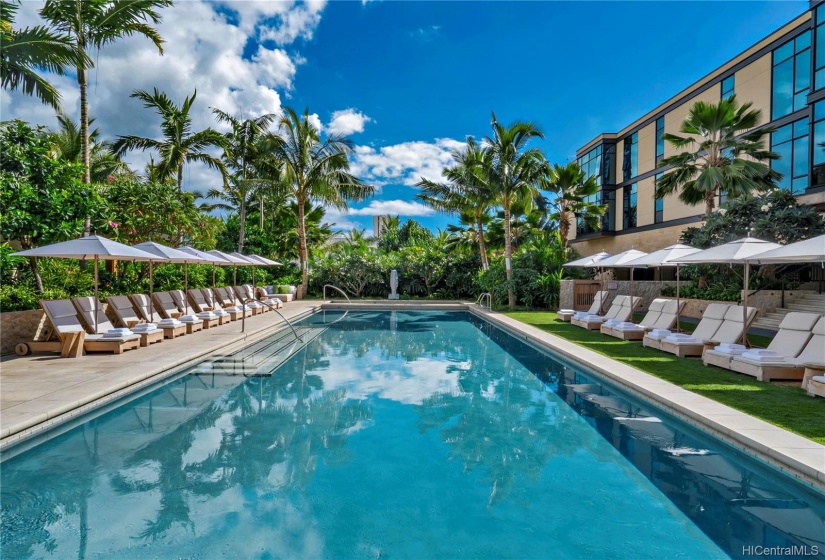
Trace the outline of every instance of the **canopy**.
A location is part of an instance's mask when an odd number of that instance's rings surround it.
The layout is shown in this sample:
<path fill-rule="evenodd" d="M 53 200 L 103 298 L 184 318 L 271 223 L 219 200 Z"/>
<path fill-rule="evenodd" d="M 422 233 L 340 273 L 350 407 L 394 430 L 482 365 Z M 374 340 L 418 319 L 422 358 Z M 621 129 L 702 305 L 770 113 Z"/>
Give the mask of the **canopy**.
<path fill-rule="evenodd" d="M 778 244 L 754 238 L 747 237 L 688 255 L 679 259 L 679 263 L 690 264 L 732 264 L 743 263 L 747 261 L 754 262 L 757 254 L 782 247 Z"/>
<path fill-rule="evenodd" d="M 192 259 L 190 262 L 202 264 L 215 264 L 222 265 L 227 264 L 224 259 L 218 257 L 208 253 L 189 246 L 179 246 L 178 250 L 198 258 L 196 259 Z"/>
<path fill-rule="evenodd" d="M 216 250 L 211 250 L 206 252 L 208 254 L 223 260 L 224 262 L 219 263 L 223 266 L 234 265 L 249 266 L 248 262 L 240 259 L 232 255 Z"/>
<path fill-rule="evenodd" d="M 598 261 L 598 266 L 603 268 L 622 267 L 631 268 L 636 266 L 633 261 L 647 255 L 647 253 L 633 249 L 631 249 L 621 253 L 607 257 Z"/>
<path fill-rule="evenodd" d="M 229 254 L 239 260 L 238 265 L 241 266 L 263 266 L 263 264 L 259 262 L 251 260 L 248 256 L 241 254 L 238 252 L 233 252 Z"/>
<path fill-rule="evenodd" d="M 260 256 L 256 254 L 252 254 L 247 256 L 248 259 L 254 259 L 259 261 L 268 266 L 272 266 L 281 265 L 279 262 Z"/>
<path fill-rule="evenodd" d="M 818 262 L 825 263 L 825 235 L 820 236 L 797 242 L 759 254 L 752 262 L 760 264 L 783 263 L 805 263 Z"/>
<path fill-rule="evenodd" d="M 118 242 L 96 235 L 79 238 L 14 253 L 14 256 L 29 257 L 43 257 L 68 258 L 82 260 L 91 260 L 95 259 L 106 260 L 133 260 L 138 261 L 161 260 L 154 255 Z"/>
<path fill-rule="evenodd" d="M 563 267 L 580 267 L 591 268 L 600 266 L 598 262 L 611 256 L 609 253 L 604 252 L 600 252 L 591 256 L 578 259 L 564 264 Z"/>
<path fill-rule="evenodd" d="M 778 244 L 754 238 L 747 237 L 682 257 L 679 262 L 688 264 L 744 264 L 743 311 L 743 329 L 742 340 L 743 344 L 747 344 L 747 313 L 749 290 L 749 279 L 750 263 L 756 261 L 755 256 L 782 247 Z"/>
<path fill-rule="evenodd" d="M 648 267 L 673 267 L 678 266 L 677 260 L 702 250 L 682 244 L 675 244 L 663 249 L 648 254 L 628 263 L 635 267 L 645 268 Z"/>
<path fill-rule="evenodd" d="M 132 247 L 155 256 L 152 260 L 171 263 L 199 262 L 199 258 L 188 253 L 166 246 L 153 242 L 145 242 Z"/>

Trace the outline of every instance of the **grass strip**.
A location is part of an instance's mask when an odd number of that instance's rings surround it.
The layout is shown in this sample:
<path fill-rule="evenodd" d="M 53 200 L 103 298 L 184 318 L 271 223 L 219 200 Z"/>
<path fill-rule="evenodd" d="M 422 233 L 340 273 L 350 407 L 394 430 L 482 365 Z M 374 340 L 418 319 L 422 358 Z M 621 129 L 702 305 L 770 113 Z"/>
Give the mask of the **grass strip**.
<path fill-rule="evenodd" d="M 543 311 L 517 311 L 504 313 L 510 317 L 634 367 L 640 370 L 819 443 L 825 444 L 825 399 L 809 397 L 797 384 L 793 386 L 759 381 L 752 377 L 735 373 L 716 367 L 703 365 L 701 359 L 691 358 L 682 358 L 650 348 L 643 347 L 641 342 L 624 341 L 604 335 L 597 331 L 589 331 L 558 320 L 555 312 Z M 763 347 L 770 342 L 770 337 L 749 335 L 749 339 L 753 345 Z M 682 323 L 684 330 L 691 330 L 696 326 Z"/>

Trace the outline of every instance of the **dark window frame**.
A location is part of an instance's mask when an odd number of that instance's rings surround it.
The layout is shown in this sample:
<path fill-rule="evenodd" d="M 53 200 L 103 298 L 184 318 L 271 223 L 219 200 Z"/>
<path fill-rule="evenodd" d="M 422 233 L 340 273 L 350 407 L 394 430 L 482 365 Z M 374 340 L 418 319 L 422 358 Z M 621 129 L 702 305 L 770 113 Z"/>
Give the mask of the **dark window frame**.
<path fill-rule="evenodd" d="M 812 68 L 814 64 L 813 55 L 812 29 L 808 29 L 771 50 L 771 97 L 770 120 L 776 120 L 803 109 L 807 106 L 807 97 L 812 90 Z M 781 114 L 776 114 L 776 67 L 791 60 L 792 71 L 791 76 L 791 111 Z M 807 87 L 796 89 L 797 76 L 806 76 L 808 83 Z M 807 50 L 809 59 L 807 67 L 800 69 L 798 60 Z M 787 47 L 791 44 L 790 54 L 777 61 L 777 52 Z M 807 46 L 798 47 L 797 42 L 807 35 Z M 795 106 L 797 98 L 804 100 L 799 107 Z"/>
<path fill-rule="evenodd" d="M 726 99 L 735 93 L 735 73 L 729 76 L 722 80 L 721 85 L 721 99 Z"/>

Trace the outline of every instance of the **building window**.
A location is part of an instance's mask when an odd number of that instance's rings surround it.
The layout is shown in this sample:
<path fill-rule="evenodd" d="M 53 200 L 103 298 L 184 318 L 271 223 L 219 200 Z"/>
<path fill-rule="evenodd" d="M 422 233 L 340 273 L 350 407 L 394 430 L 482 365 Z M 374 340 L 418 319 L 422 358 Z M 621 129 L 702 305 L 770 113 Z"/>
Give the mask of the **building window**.
<path fill-rule="evenodd" d="M 809 132 L 807 119 L 802 119 L 779 128 L 771 134 L 771 150 L 777 153 L 780 157 L 770 163 L 773 169 L 783 174 L 783 178 L 778 183 L 779 187 L 789 190 L 794 194 L 802 193 L 808 186 L 809 152 Z"/>
<path fill-rule="evenodd" d="M 816 9 L 816 28 L 815 71 L 815 89 L 819 89 L 825 87 L 825 6 L 821 6 Z"/>
<path fill-rule="evenodd" d="M 660 173 L 655 175 L 654 192 L 654 223 L 663 223 L 663 198 L 659 197 L 656 197 L 655 193 L 658 182 L 660 178 L 663 174 Z"/>
<path fill-rule="evenodd" d="M 601 169 L 602 153 L 602 146 L 600 145 L 586 153 L 577 160 L 580 167 L 584 172 L 586 177 L 593 176 L 601 187 L 602 181 Z"/>
<path fill-rule="evenodd" d="M 773 51 L 772 114 L 772 121 L 805 107 L 807 103 L 807 96 L 810 90 L 811 46 L 811 32 L 807 31 Z"/>
<path fill-rule="evenodd" d="M 820 101 L 815 104 L 813 114 L 814 121 L 813 128 L 813 137 L 812 141 L 813 147 L 813 167 L 812 184 L 818 186 L 825 185 L 825 101 Z"/>
<path fill-rule="evenodd" d="M 658 165 L 660 161 L 664 158 L 664 141 L 663 137 L 664 131 L 664 115 L 656 120 L 656 164 Z"/>
<path fill-rule="evenodd" d="M 616 159 L 616 144 L 604 144 L 604 153 L 602 161 L 602 178 L 601 185 L 614 185 L 616 181 L 615 161 Z"/>
<path fill-rule="evenodd" d="M 636 176 L 637 174 L 638 150 L 638 133 L 634 133 L 624 139 L 623 152 L 623 181 L 627 181 Z"/>
<path fill-rule="evenodd" d="M 735 75 L 731 75 L 723 80 L 721 83 L 721 98 L 726 99 L 735 93 Z"/>
<path fill-rule="evenodd" d="M 635 228 L 637 225 L 637 184 L 636 183 L 624 187 L 623 192 L 623 229 Z"/>
<path fill-rule="evenodd" d="M 595 232 L 594 229 L 585 221 L 582 218 L 578 217 L 576 219 L 576 226 L 577 236 Z M 599 192 L 589 196 L 583 198 L 585 202 L 597 204 L 601 204 L 601 192 Z"/>

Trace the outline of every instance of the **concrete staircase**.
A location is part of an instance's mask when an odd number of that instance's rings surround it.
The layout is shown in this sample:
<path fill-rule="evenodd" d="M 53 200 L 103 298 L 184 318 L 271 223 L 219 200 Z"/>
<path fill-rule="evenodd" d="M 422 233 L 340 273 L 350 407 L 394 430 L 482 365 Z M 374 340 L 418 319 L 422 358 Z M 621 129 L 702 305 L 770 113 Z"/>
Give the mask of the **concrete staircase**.
<path fill-rule="evenodd" d="M 773 330 L 778 330 L 779 325 L 787 313 L 794 311 L 810 313 L 817 313 L 825 315 L 825 294 L 805 294 L 796 298 L 790 303 L 786 302 L 785 307 L 781 308 L 777 308 L 774 312 L 759 316 L 752 326 L 758 328 Z"/>

